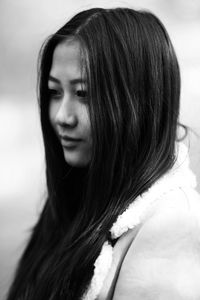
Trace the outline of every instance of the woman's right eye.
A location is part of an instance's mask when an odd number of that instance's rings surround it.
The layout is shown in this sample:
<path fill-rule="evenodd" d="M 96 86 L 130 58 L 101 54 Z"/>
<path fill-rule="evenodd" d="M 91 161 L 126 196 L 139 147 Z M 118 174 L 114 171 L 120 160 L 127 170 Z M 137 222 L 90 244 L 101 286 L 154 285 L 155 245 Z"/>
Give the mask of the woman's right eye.
<path fill-rule="evenodd" d="M 50 98 L 59 98 L 63 95 L 62 94 L 59 90 L 53 89 L 49 88 L 51 89 L 48 89 L 48 94 Z"/>

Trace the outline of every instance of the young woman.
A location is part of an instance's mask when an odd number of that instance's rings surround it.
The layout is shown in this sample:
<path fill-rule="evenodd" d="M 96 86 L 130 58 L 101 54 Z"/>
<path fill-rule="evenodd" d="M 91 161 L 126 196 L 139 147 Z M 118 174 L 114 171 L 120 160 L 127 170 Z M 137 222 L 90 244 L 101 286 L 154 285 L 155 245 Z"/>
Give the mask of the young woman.
<path fill-rule="evenodd" d="M 39 82 L 39 100 L 41 111 L 41 120 L 45 149 L 48 198 L 20 262 L 7 299 L 12 300 L 111 299 L 117 300 L 172 299 L 200 299 L 200 198 L 194 190 L 195 178 L 188 166 L 187 149 L 177 140 L 180 88 L 180 79 L 178 62 L 169 37 L 162 23 L 152 13 L 124 8 L 108 9 L 97 8 L 80 12 L 47 40 L 42 49 L 40 57 Z"/>

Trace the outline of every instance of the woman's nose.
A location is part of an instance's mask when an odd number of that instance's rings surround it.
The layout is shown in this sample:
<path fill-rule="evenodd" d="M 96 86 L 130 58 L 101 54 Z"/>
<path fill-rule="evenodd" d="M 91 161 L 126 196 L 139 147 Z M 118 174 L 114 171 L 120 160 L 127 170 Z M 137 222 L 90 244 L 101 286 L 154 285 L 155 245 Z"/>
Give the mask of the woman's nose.
<path fill-rule="evenodd" d="M 68 97 L 64 97 L 61 102 L 56 115 L 56 122 L 61 126 L 65 126 L 74 127 L 76 126 L 78 122 L 78 118 L 77 118 L 75 106 Z"/>

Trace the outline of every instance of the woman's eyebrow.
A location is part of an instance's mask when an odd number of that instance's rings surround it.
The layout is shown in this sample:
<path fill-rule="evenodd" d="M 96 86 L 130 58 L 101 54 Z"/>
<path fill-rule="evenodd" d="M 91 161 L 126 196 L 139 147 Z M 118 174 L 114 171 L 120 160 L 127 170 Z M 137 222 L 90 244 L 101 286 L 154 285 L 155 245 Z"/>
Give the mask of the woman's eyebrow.
<path fill-rule="evenodd" d="M 84 83 L 85 85 L 86 81 L 84 78 L 76 78 L 69 81 L 72 85 L 73 84 Z"/>
<path fill-rule="evenodd" d="M 75 78 L 70 80 L 69 79 L 70 84 L 74 85 L 79 83 L 84 84 L 86 83 L 86 79 L 82 78 Z M 52 81 L 56 83 L 60 83 L 60 81 L 56 78 L 51 75 L 49 75 L 49 81 Z"/>
<path fill-rule="evenodd" d="M 51 81 L 55 82 L 56 83 L 60 83 L 60 81 L 56 78 L 51 75 L 50 74 L 48 80 Z"/>

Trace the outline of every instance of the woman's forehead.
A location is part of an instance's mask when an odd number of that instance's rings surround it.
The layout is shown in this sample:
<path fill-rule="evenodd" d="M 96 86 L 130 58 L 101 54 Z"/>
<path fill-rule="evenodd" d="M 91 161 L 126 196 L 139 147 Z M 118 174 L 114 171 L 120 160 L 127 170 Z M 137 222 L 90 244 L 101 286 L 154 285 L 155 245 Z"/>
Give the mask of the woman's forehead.
<path fill-rule="evenodd" d="M 64 76 L 68 78 L 81 77 L 83 72 L 82 62 L 81 47 L 80 43 L 78 40 L 74 39 L 68 39 L 63 42 L 57 45 L 54 51 L 53 55 L 52 64 L 50 72 L 50 75 L 56 77 L 60 76 Z"/>

